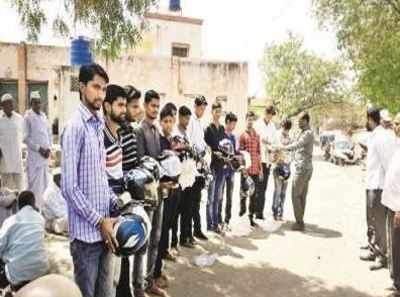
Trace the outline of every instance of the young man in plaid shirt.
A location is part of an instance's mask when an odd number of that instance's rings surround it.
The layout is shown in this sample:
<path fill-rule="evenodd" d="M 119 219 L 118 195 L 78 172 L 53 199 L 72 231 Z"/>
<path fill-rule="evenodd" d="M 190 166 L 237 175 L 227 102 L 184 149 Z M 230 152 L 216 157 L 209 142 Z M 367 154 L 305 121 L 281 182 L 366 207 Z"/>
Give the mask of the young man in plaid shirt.
<path fill-rule="evenodd" d="M 250 154 L 251 160 L 251 165 L 247 172 L 254 182 L 256 186 L 256 190 L 250 198 L 249 209 L 249 217 L 251 226 L 256 226 L 256 223 L 254 221 L 254 216 L 256 212 L 257 200 L 259 197 L 259 193 L 257 192 L 258 186 L 263 177 L 261 158 L 260 142 L 260 138 L 253 127 L 255 119 L 256 118 L 254 113 L 250 111 L 246 115 L 246 119 L 247 125 L 246 130 L 240 137 L 239 144 L 240 142 L 240 150 L 246 151 Z M 241 200 L 240 215 L 241 217 L 246 211 L 246 198 Z"/>

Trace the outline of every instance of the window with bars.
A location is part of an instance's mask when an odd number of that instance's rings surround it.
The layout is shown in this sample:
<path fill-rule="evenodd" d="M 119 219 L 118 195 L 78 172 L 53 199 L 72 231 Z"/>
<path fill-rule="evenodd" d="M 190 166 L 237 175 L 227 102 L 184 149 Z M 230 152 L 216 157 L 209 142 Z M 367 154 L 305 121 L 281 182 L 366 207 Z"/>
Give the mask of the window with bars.
<path fill-rule="evenodd" d="M 190 46 L 187 44 L 173 44 L 172 47 L 172 56 L 185 58 L 189 57 L 189 50 Z"/>

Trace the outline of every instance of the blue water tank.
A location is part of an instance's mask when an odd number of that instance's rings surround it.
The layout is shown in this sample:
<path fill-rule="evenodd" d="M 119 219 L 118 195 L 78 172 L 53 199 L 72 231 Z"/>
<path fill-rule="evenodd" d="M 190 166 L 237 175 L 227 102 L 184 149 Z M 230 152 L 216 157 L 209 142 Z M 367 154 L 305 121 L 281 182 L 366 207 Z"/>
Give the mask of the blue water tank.
<path fill-rule="evenodd" d="M 169 9 L 172 11 L 180 11 L 181 9 L 181 1 L 179 0 L 170 0 L 169 5 Z"/>
<path fill-rule="evenodd" d="M 93 62 L 93 57 L 91 51 L 90 45 L 90 41 L 86 38 L 82 36 L 78 36 L 80 37 L 74 39 L 71 41 L 70 56 L 70 61 L 71 65 L 82 65 L 89 64 Z"/>

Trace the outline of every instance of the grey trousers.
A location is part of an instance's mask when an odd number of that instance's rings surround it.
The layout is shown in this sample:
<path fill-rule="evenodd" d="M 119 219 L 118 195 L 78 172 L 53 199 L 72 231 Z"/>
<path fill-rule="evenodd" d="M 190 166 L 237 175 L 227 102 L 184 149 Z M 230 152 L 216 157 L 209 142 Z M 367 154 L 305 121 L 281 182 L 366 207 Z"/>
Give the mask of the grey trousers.
<path fill-rule="evenodd" d="M 152 227 L 150 237 L 148 242 L 147 259 L 147 282 L 148 282 L 147 286 L 149 287 L 153 285 L 154 277 L 155 266 L 157 258 L 159 246 L 161 236 L 163 217 L 163 200 L 161 200 L 158 206 L 149 216 L 152 223 Z"/>
<path fill-rule="evenodd" d="M 375 255 L 383 257 L 387 257 L 387 245 L 386 218 L 386 208 L 381 204 L 382 190 L 367 190 L 367 208 L 368 238 L 370 248 Z"/>
<path fill-rule="evenodd" d="M 308 191 L 309 183 L 312 177 L 313 169 L 309 169 L 301 171 L 296 171 L 293 177 L 292 188 L 292 202 L 294 211 L 295 219 L 297 223 L 304 223 L 304 216 L 306 204 L 306 200 Z"/>
<path fill-rule="evenodd" d="M 144 278 L 145 274 L 147 283 L 146 287 L 152 287 L 154 280 L 154 270 L 157 257 L 159 244 L 161 236 L 162 225 L 163 217 L 163 202 L 162 199 L 160 203 L 156 209 L 146 209 L 146 211 L 152 224 L 152 227 L 149 239 L 145 246 L 137 253 L 135 255 L 133 261 L 133 272 L 132 283 L 134 288 L 144 288 Z M 144 272 L 145 266 L 145 261 L 147 255 L 147 269 L 146 273 Z"/>
<path fill-rule="evenodd" d="M 388 209 L 387 212 L 386 222 L 387 228 L 388 252 L 388 258 L 390 274 L 393 281 L 394 286 L 398 289 L 400 289 L 400 227 L 395 227 L 393 223 L 394 215 L 395 214 L 392 210 Z"/>

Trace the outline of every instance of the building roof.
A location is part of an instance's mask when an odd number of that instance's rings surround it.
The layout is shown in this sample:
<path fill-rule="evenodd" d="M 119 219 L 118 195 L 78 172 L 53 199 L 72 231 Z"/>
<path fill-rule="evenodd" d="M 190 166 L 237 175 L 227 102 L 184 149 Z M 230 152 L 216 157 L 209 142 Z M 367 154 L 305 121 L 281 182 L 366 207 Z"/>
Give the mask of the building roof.
<path fill-rule="evenodd" d="M 151 19 L 155 19 L 167 21 L 184 23 L 197 25 L 201 25 L 203 24 L 203 20 L 202 19 L 187 17 L 176 15 L 165 14 L 157 13 L 146 13 L 145 16 L 146 18 Z"/>

